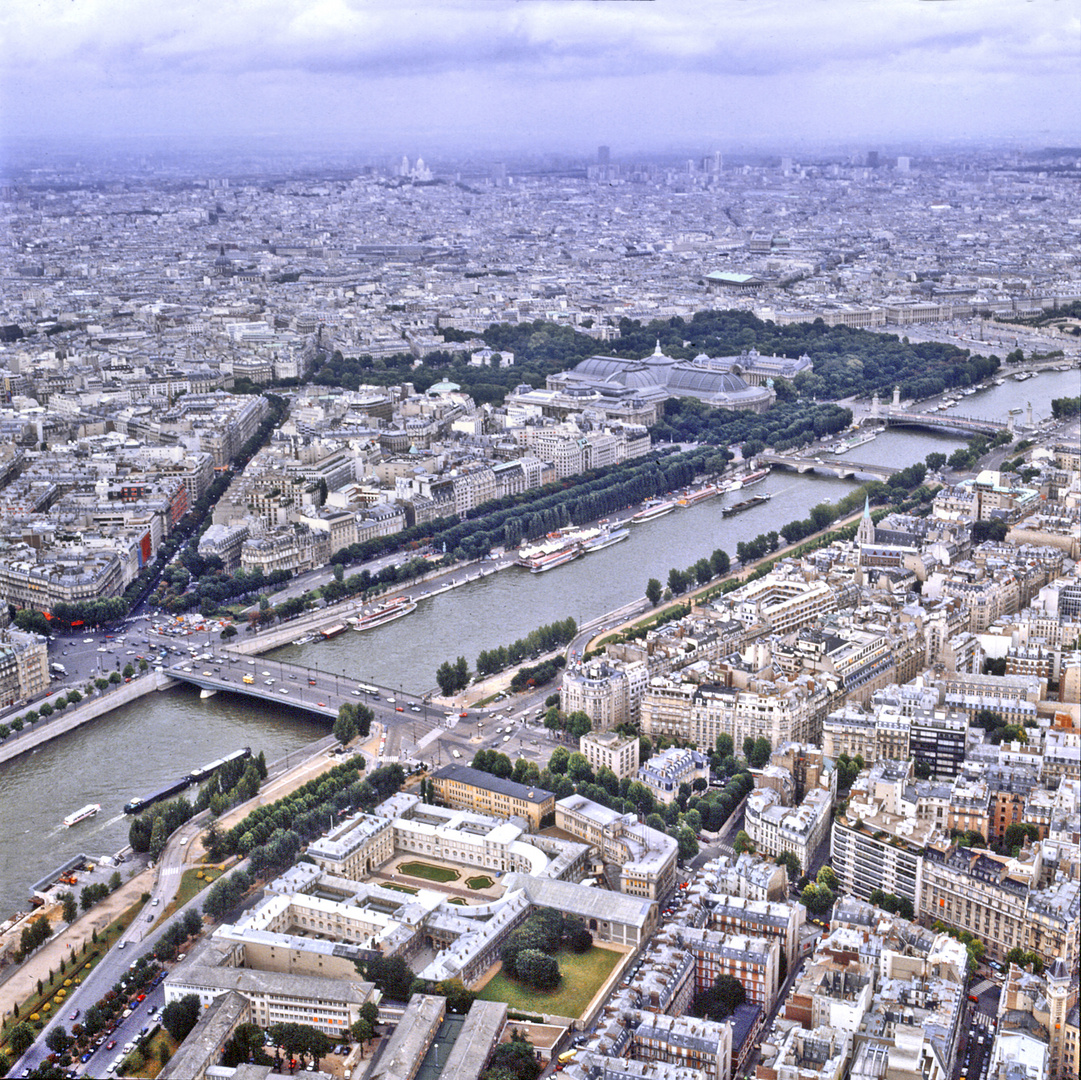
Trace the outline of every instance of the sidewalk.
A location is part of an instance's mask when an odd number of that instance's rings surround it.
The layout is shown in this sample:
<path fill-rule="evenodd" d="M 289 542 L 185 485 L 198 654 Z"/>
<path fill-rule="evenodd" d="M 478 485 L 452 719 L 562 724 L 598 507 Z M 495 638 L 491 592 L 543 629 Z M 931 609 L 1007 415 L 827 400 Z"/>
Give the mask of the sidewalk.
<path fill-rule="evenodd" d="M 9 1016 L 16 1002 L 20 1003 L 36 991 L 37 980 L 47 981 L 50 970 L 57 971 L 61 959 L 67 960 L 73 947 L 80 953 L 84 942 L 89 942 L 95 929 L 100 932 L 139 899 L 143 892 L 149 892 L 153 884 L 153 870 L 144 869 L 122 884 L 119 888 L 78 918 L 73 924 L 64 928 L 20 966 L 14 966 L 14 970 L 0 986 L 0 1015 Z"/>

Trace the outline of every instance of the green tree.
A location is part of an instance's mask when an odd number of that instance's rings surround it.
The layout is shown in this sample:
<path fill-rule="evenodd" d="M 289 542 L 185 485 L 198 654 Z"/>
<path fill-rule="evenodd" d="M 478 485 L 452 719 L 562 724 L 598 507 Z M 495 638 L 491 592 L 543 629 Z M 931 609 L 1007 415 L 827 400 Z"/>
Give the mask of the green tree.
<path fill-rule="evenodd" d="M 755 845 L 753 841 L 745 830 L 739 830 L 733 845 L 733 849 L 737 855 L 747 852 L 753 853 L 756 849 Z"/>
<path fill-rule="evenodd" d="M 351 1033 L 354 1040 L 365 1045 L 367 1045 L 374 1036 L 375 1032 L 372 1023 L 364 1017 L 360 1017 L 351 1027 Z"/>
<path fill-rule="evenodd" d="M 20 1057 L 28 1050 L 35 1040 L 36 1034 L 31 1025 L 25 1021 L 20 1021 L 11 1030 L 8 1036 L 8 1044 L 16 1058 Z"/>
<path fill-rule="evenodd" d="M 457 688 L 457 678 L 456 673 L 449 661 L 444 661 L 437 670 L 436 675 L 436 680 L 441 693 L 445 697 L 449 697 L 453 695 Z"/>
<path fill-rule="evenodd" d="M 339 742 L 344 747 L 356 737 L 356 720 L 353 706 L 349 703 L 345 703 L 340 706 L 338 716 L 332 730 L 333 735 Z"/>
<path fill-rule="evenodd" d="M 509 1041 L 501 1043 L 493 1051 L 488 1068 L 483 1076 L 488 1080 L 494 1077 L 508 1076 L 516 1080 L 535 1080 L 540 1072 L 540 1065 L 536 1058 L 533 1047 L 519 1031 L 514 1030 Z"/>
<path fill-rule="evenodd" d="M 201 1012 L 199 997 L 195 994 L 187 994 L 178 1000 L 167 1004 L 162 1010 L 160 1015 L 162 1024 L 176 1043 L 182 1042 L 187 1036 L 195 1025 Z"/>
<path fill-rule="evenodd" d="M 684 826 L 679 829 L 676 837 L 678 848 L 678 857 L 685 861 L 693 858 L 699 853 L 699 845 L 694 831 L 689 826 Z"/>
<path fill-rule="evenodd" d="M 722 1021 L 732 1014 L 736 1009 L 746 1001 L 746 992 L 739 980 L 725 973 L 719 977 L 710 988 L 696 995 L 691 1007 L 691 1014 L 717 1021 Z"/>
<path fill-rule="evenodd" d="M 149 851 L 151 858 L 155 860 L 159 859 L 164 848 L 168 838 L 164 815 L 157 815 L 154 819 L 150 840 Z"/>
<path fill-rule="evenodd" d="M 800 895 L 800 900 L 812 916 L 820 918 L 826 918 L 832 909 L 835 897 L 833 891 L 827 886 L 809 882 Z"/>
<path fill-rule="evenodd" d="M 59 1054 L 63 1053 L 71 1044 L 73 1040 L 62 1024 L 57 1024 L 49 1030 L 45 1038 L 46 1046 L 53 1052 Z"/>
<path fill-rule="evenodd" d="M 591 721 L 584 711 L 578 710 L 568 714 L 566 730 L 573 738 L 579 738 L 590 733 L 592 729 Z"/>
<path fill-rule="evenodd" d="M 77 918 L 78 912 L 78 905 L 72 892 L 68 891 L 61 894 L 60 898 L 62 902 L 62 917 L 66 923 L 70 924 Z"/>
<path fill-rule="evenodd" d="M 645 594 L 651 606 L 656 606 L 659 602 L 663 593 L 663 587 L 660 581 L 655 578 L 650 578 L 647 583 Z"/>
<path fill-rule="evenodd" d="M 802 870 L 799 858 L 794 852 L 789 851 L 785 851 L 778 854 L 775 859 L 776 863 L 785 866 L 788 874 L 789 881 L 795 882 L 801 877 Z"/>

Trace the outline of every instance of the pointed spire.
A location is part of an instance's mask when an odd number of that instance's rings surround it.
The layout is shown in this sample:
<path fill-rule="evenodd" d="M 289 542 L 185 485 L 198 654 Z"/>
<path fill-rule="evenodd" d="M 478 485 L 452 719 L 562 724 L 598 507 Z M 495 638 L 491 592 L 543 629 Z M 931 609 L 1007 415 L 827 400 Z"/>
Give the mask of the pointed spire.
<path fill-rule="evenodd" d="M 655 350 L 653 356 L 661 356 L 663 355 L 658 337 L 656 340 Z"/>
<path fill-rule="evenodd" d="M 865 492 L 865 506 L 863 514 L 864 518 L 870 518 L 869 501 L 869 497 Z"/>

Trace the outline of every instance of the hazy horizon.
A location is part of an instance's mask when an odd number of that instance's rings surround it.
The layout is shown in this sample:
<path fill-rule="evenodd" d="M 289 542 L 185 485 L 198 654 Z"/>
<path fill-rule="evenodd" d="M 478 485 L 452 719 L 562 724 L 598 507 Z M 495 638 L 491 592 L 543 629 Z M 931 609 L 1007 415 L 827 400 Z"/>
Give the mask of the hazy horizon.
<path fill-rule="evenodd" d="M 0 72 L 3 133 L 8 146 L 160 141 L 178 148 L 227 141 L 270 141 L 284 154 L 317 147 L 348 154 L 595 154 L 598 144 L 611 145 L 613 160 L 654 153 L 729 151 L 798 152 L 804 148 L 861 146 L 902 153 L 922 144 L 1036 146 L 1079 143 L 1081 14 L 1065 2 L 1017 4 L 1014 0 L 839 0 L 811 5 L 795 0 L 720 0 L 705 7 L 682 0 L 627 3 L 580 0 L 425 0 L 404 6 L 385 0 L 226 0 L 213 9 L 190 0 L 161 5 L 144 0 L 12 0 L 0 13 L 6 46 Z"/>

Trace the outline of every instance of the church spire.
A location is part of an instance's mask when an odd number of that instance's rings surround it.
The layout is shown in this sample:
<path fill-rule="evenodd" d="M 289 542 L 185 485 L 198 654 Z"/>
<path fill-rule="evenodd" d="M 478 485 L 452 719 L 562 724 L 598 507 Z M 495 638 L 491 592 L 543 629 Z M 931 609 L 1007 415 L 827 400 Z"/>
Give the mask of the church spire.
<path fill-rule="evenodd" d="M 856 543 L 862 545 L 870 545 L 874 544 L 876 530 L 870 514 L 869 502 L 869 498 L 865 493 L 865 505 L 863 515 L 858 528 L 856 536 Z"/>

